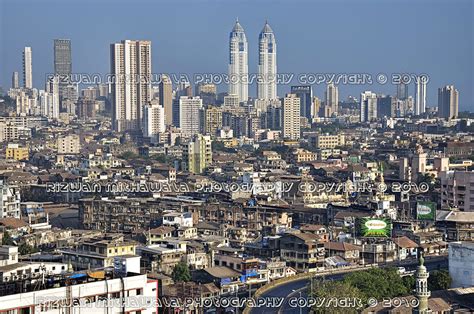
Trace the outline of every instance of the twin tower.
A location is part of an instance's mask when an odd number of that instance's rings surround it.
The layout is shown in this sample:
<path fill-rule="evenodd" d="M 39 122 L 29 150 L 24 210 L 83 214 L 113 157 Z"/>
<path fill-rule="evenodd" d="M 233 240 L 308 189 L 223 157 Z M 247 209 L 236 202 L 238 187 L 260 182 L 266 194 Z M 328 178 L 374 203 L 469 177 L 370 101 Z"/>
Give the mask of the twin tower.
<path fill-rule="evenodd" d="M 248 70 L 248 44 L 244 29 L 237 20 L 230 34 L 229 43 L 229 95 L 233 95 L 238 96 L 239 102 L 248 102 L 248 96 L 249 75 Z M 272 100 L 277 99 L 277 71 L 276 54 L 277 50 L 275 37 L 273 31 L 266 21 L 265 24 L 259 36 L 259 51 L 257 85 L 257 99 Z"/>

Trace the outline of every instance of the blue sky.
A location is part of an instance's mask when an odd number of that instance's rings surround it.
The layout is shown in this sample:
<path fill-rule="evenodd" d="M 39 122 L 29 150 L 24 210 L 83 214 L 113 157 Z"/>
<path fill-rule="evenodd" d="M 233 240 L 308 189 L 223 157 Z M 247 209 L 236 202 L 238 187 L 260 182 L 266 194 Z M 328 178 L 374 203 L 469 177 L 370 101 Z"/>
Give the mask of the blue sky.
<path fill-rule="evenodd" d="M 182 1 L 148 1 L 36 0 L 0 0 L 0 86 L 6 88 L 10 86 L 12 71 L 22 71 L 21 53 L 24 46 L 32 46 L 34 87 L 43 88 L 45 75 L 53 70 L 53 38 L 68 38 L 72 39 L 73 73 L 109 73 L 109 44 L 124 39 L 144 39 L 152 41 L 153 72 L 189 73 L 226 73 L 228 58 L 228 35 L 237 16 L 245 30 L 249 43 L 249 72 L 256 72 L 258 35 L 267 18 L 275 33 L 278 49 L 278 71 L 286 73 L 367 73 L 374 75 L 381 73 L 391 75 L 395 73 L 428 74 L 430 78 L 428 85 L 428 106 L 437 105 L 437 88 L 447 84 L 454 84 L 460 92 L 460 109 L 474 111 L 473 49 L 474 9 L 471 0 L 422 0 L 304 1 L 300 0 L 272 1 Z M 390 84 L 381 85 L 376 83 L 372 85 L 340 85 L 339 90 L 342 100 L 349 95 L 358 95 L 366 89 L 379 93 L 394 94 L 395 87 Z M 324 85 L 313 86 L 316 96 L 324 97 Z M 290 86 L 279 86 L 279 95 L 289 92 Z M 252 86 L 249 94 L 253 96 L 257 93 Z M 414 87 L 410 84 L 409 93 L 414 95 Z"/>

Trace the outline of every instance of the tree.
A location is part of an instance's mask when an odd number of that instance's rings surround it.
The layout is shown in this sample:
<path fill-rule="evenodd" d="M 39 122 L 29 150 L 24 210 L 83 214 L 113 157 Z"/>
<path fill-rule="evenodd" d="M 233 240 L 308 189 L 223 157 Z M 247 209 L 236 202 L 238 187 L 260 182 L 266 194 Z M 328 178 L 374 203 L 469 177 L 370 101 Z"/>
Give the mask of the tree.
<path fill-rule="evenodd" d="M 191 280 L 191 277 L 189 269 L 186 263 L 184 262 L 178 262 L 180 263 L 176 264 L 173 270 L 172 275 L 174 282 L 187 282 Z"/>
<path fill-rule="evenodd" d="M 428 279 L 428 286 L 429 290 L 435 291 L 438 290 L 445 290 L 450 288 L 452 280 L 449 274 L 449 271 L 445 270 L 436 270 L 431 273 Z"/>
<path fill-rule="evenodd" d="M 354 272 L 345 277 L 344 281 L 352 286 L 357 288 L 364 294 L 366 298 L 375 298 L 379 300 L 383 298 L 392 298 L 398 296 L 409 294 L 411 291 L 404 283 L 402 279 L 399 275 L 396 268 L 388 268 L 384 269 L 376 268 L 369 269 L 371 270 Z"/>
<path fill-rule="evenodd" d="M 8 232 L 6 230 L 3 234 L 2 241 L 2 245 L 14 245 L 14 242 L 12 238 Z"/>
<path fill-rule="evenodd" d="M 366 299 L 363 293 L 357 288 L 345 282 L 337 281 L 333 281 L 317 280 L 312 283 L 313 290 L 311 294 L 317 301 L 313 308 L 314 313 L 327 313 L 334 314 L 357 313 L 366 306 Z M 333 300 L 356 300 L 360 300 L 360 302 L 354 304 L 356 307 L 348 307 L 338 302 L 333 302 Z"/>
<path fill-rule="evenodd" d="M 20 255 L 26 255 L 38 252 L 39 251 L 35 248 L 27 244 L 24 243 L 19 246 L 18 251 Z"/>

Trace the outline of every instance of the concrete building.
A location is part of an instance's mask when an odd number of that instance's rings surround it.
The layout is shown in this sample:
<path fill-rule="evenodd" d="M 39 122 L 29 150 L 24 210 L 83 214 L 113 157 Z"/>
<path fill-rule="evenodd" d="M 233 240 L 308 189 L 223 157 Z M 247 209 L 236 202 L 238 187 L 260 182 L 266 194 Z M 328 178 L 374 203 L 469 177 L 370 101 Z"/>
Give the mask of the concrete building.
<path fill-rule="evenodd" d="M 80 139 L 79 135 L 74 134 L 70 134 L 70 135 L 58 137 L 57 142 L 57 150 L 58 154 L 67 155 L 79 154 L 81 148 Z"/>
<path fill-rule="evenodd" d="M 14 89 L 18 89 L 19 87 L 19 73 L 15 71 L 15 72 L 12 73 L 12 83 L 11 88 Z"/>
<path fill-rule="evenodd" d="M 44 94 L 45 100 L 44 99 L 45 104 L 45 108 L 44 110 L 45 114 L 48 118 L 55 119 L 59 119 L 60 105 L 59 84 L 60 78 L 57 76 L 53 76 L 48 78 L 45 89 L 48 94 Z"/>
<path fill-rule="evenodd" d="M 300 100 L 300 114 L 302 117 L 306 117 L 311 122 L 314 115 L 314 113 L 312 108 L 313 106 L 313 97 L 312 88 L 309 84 L 305 86 L 291 86 L 291 94 L 295 94 Z"/>
<path fill-rule="evenodd" d="M 210 136 L 204 136 L 200 134 L 195 135 L 193 139 L 187 143 L 183 151 L 183 170 L 189 172 L 198 174 L 203 172 L 212 162 L 212 141 Z"/>
<path fill-rule="evenodd" d="M 293 140 L 298 140 L 300 137 L 300 98 L 295 94 L 287 94 L 283 101 L 283 115 L 282 113 L 283 119 L 283 138 Z"/>
<path fill-rule="evenodd" d="M 159 84 L 159 101 L 160 105 L 164 108 L 165 122 L 166 127 L 173 124 L 173 107 L 172 109 L 173 101 L 173 96 L 172 83 L 170 78 L 166 75 L 162 75 L 161 80 Z"/>
<path fill-rule="evenodd" d="M 424 76 L 418 76 L 415 83 L 415 103 L 414 114 L 417 115 L 423 114 L 426 110 L 426 91 L 428 78 Z"/>
<path fill-rule="evenodd" d="M 457 208 L 462 211 L 474 211 L 474 171 L 443 171 L 440 173 L 441 187 L 441 207 L 445 209 L 453 208 Z"/>
<path fill-rule="evenodd" d="M 6 160 L 18 160 L 16 161 L 24 160 L 28 160 L 29 158 L 29 147 L 25 146 L 20 146 L 19 144 L 15 143 L 9 143 L 6 149 L 5 156 Z"/>
<path fill-rule="evenodd" d="M 338 111 L 338 87 L 332 82 L 327 85 L 325 93 L 325 106 L 326 108 L 325 113 L 325 117 L 330 117 L 334 115 L 337 115 Z"/>
<path fill-rule="evenodd" d="M 274 33 L 268 23 L 266 22 L 259 36 L 259 55 L 258 70 L 259 78 L 257 81 L 257 98 L 259 99 L 270 100 L 277 99 L 277 47 Z"/>
<path fill-rule="evenodd" d="M 21 197 L 20 193 L 20 189 L 16 186 L 9 185 L 0 180 L 0 218 L 8 218 L 6 217 L 20 218 L 21 213 L 20 209 Z"/>
<path fill-rule="evenodd" d="M 452 280 L 451 286 L 452 288 L 467 287 L 465 288 L 474 286 L 474 242 L 449 242 L 449 273 Z"/>
<path fill-rule="evenodd" d="M 149 137 L 153 143 L 158 142 L 158 134 L 165 132 L 165 112 L 164 108 L 160 105 L 158 100 L 151 100 L 148 104 L 144 105 L 143 114 L 142 128 L 144 137 Z"/>
<path fill-rule="evenodd" d="M 239 102 L 244 102 L 248 101 L 248 44 L 244 29 L 237 20 L 229 36 L 229 95 L 237 95 Z"/>
<path fill-rule="evenodd" d="M 127 130 L 137 130 L 140 126 L 143 105 L 151 100 L 151 41 L 123 40 L 122 42 L 111 44 L 111 73 L 113 78 L 112 89 L 113 119 L 114 129 L 119 132 Z"/>
<path fill-rule="evenodd" d="M 110 314 L 127 313 L 157 313 L 159 308 L 155 306 L 143 306 L 146 302 L 157 298 L 158 292 L 158 281 L 149 279 L 143 274 L 128 272 L 122 275 L 116 275 L 110 270 L 101 271 L 96 272 L 82 273 L 71 273 L 60 275 L 46 275 L 44 285 L 41 278 L 34 279 L 31 290 L 24 292 L 19 289 L 13 289 L 6 291 L 4 295 L 0 297 L 0 312 L 11 313 L 33 313 L 41 310 L 51 314 L 88 312 L 91 313 L 102 313 L 106 312 Z M 72 299 L 72 306 L 67 306 Z M 126 272 L 127 266 L 123 266 Z"/>
<path fill-rule="evenodd" d="M 213 137 L 217 136 L 217 134 L 218 130 L 222 129 L 223 125 L 222 116 L 222 108 L 218 107 L 210 106 L 205 109 L 205 112 L 204 133 Z"/>
<path fill-rule="evenodd" d="M 377 119 L 377 96 L 376 94 L 371 92 L 372 91 L 366 91 L 362 93 L 361 92 L 360 101 L 360 121 L 363 122 L 369 122 Z"/>
<path fill-rule="evenodd" d="M 332 135 L 328 134 L 318 134 L 312 137 L 311 137 L 310 141 L 316 148 L 323 149 L 340 147 L 345 145 L 345 135 L 343 134 Z"/>
<path fill-rule="evenodd" d="M 458 116 L 458 108 L 459 94 L 457 89 L 452 85 L 448 85 L 438 89 L 438 115 L 440 118 L 451 119 L 456 119 Z"/>
<path fill-rule="evenodd" d="M 32 51 L 31 47 L 25 47 L 23 53 L 23 86 L 27 89 L 32 89 L 33 87 L 32 64 Z"/>
<path fill-rule="evenodd" d="M 195 97 L 181 96 L 179 99 L 179 127 L 181 130 L 184 137 L 190 137 L 201 132 L 202 114 L 202 99 L 199 97 Z"/>

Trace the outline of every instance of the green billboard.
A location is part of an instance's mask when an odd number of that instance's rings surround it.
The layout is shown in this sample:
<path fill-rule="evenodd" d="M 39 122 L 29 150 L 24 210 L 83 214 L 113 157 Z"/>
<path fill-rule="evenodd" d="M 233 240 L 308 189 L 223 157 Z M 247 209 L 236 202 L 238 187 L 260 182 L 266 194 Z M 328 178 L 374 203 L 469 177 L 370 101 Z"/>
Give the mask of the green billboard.
<path fill-rule="evenodd" d="M 365 217 L 367 218 L 358 218 L 358 234 L 362 237 L 391 237 L 392 223 L 390 219 L 386 218 L 371 218 Z"/>
<path fill-rule="evenodd" d="M 423 201 L 421 202 L 417 202 L 416 211 L 416 216 L 418 220 L 435 220 L 436 214 L 436 203 L 427 201 Z"/>

